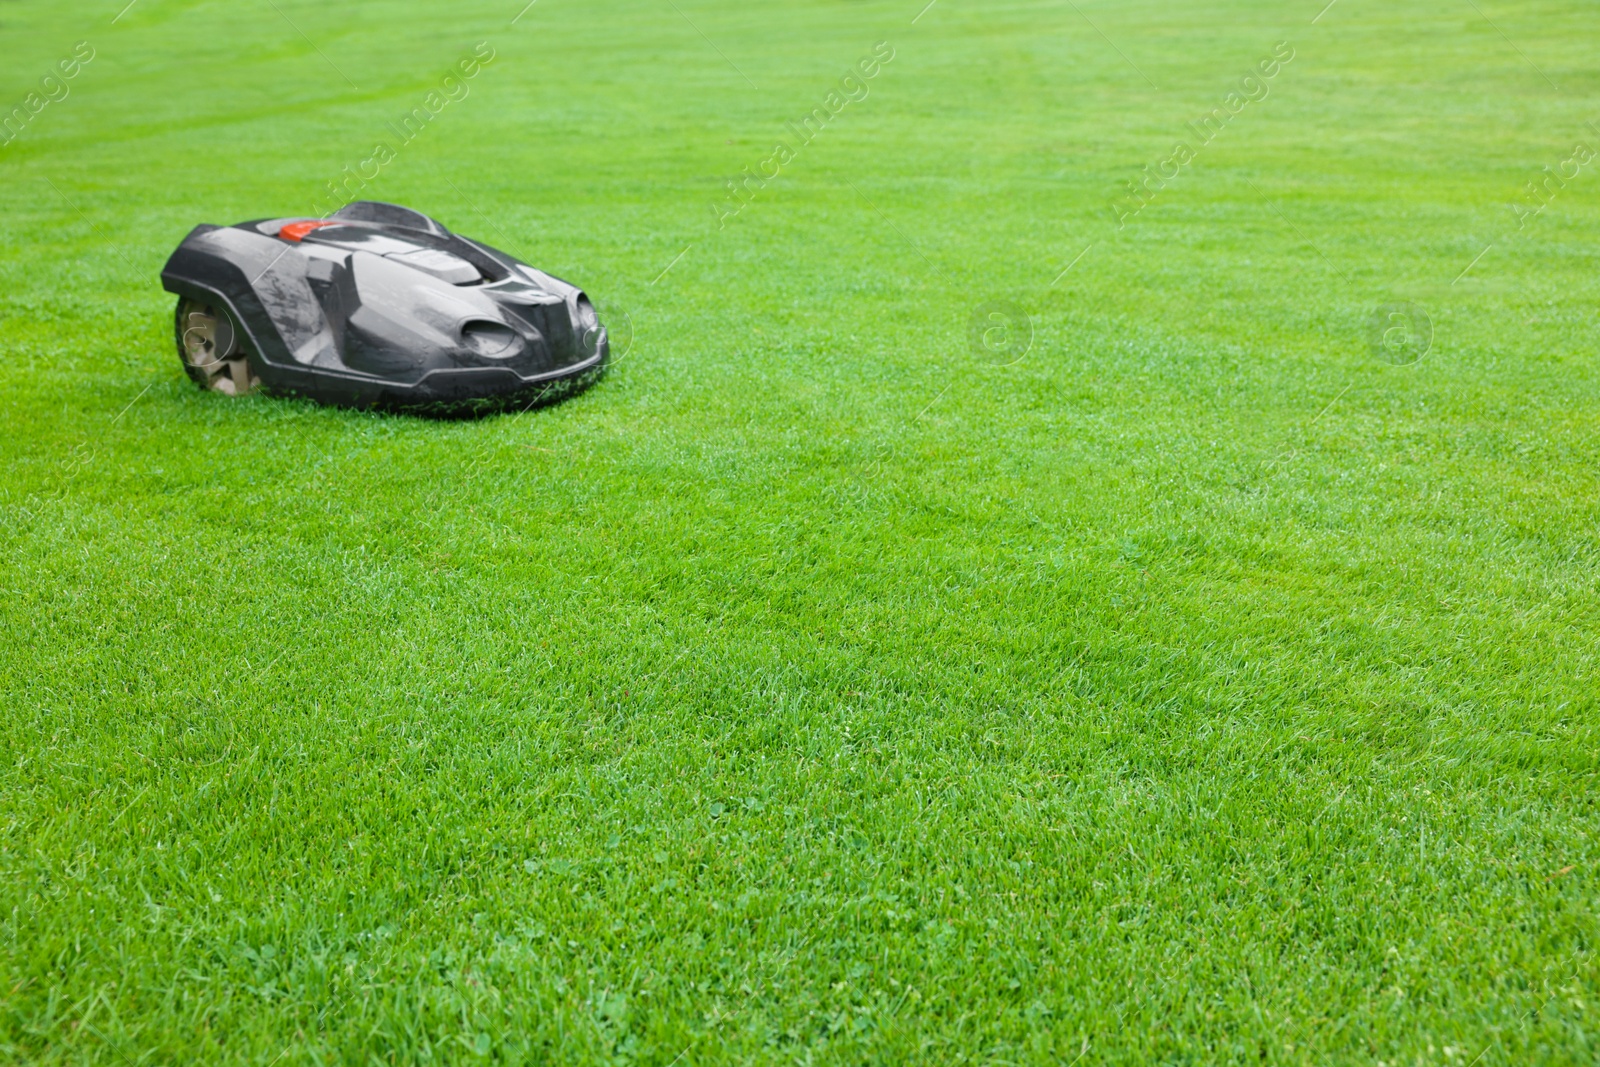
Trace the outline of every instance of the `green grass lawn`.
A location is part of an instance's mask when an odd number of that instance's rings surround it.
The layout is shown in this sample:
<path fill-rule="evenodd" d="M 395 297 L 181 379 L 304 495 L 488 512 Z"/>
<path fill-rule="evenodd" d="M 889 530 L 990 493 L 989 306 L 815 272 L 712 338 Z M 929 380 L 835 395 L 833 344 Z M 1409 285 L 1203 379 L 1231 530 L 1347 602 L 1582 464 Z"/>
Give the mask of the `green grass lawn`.
<path fill-rule="evenodd" d="M 1591 1064 L 1600 1059 L 1600 368 L 1600 160 L 1573 165 L 1575 144 L 1600 150 L 1600 8 L 1576 0 L 1304 1 L 898 0 L 373 3 L 2 0 L 0 111 L 19 106 L 82 40 L 94 55 L 0 154 L 0 1061 L 38 1063 L 1243 1064 Z M 192 225 L 307 213 L 482 41 L 496 58 L 361 194 L 409 205 L 585 287 L 631 346 L 597 387 L 559 407 L 445 423 L 198 392 L 180 369 L 159 268 Z M 883 41 L 894 55 L 809 145 L 790 131 Z M 1207 144 L 1194 131 L 1276 47 L 1293 53 Z M 1431 322 L 1431 350 L 1415 341 L 1373 348 L 1373 313 L 1402 301 Z M 793 158 L 731 218 L 726 186 L 784 142 Z M 1179 174 L 1118 225 L 1145 167 Z"/>

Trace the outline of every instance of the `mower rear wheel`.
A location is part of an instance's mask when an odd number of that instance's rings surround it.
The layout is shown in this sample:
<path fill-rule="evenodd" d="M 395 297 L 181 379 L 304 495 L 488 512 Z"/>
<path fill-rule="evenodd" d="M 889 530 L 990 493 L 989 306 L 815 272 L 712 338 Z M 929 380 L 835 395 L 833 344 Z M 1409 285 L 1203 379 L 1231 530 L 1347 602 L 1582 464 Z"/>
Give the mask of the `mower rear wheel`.
<path fill-rule="evenodd" d="M 178 353 L 190 378 L 203 388 L 232 396 L 244 395 L 260 383 L 250 367 L 248 357 L 240 344 L 238 332 L 226 311 L 198 300 L 182 297 L 177 304 L 175 326 Z"/>

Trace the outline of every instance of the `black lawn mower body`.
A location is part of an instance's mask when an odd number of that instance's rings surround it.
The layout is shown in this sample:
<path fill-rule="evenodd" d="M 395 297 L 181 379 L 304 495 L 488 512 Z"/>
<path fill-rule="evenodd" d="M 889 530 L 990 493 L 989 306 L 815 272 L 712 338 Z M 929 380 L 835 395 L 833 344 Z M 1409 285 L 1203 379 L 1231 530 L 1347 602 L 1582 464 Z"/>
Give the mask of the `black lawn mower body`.
<path fill-rule="evenodd" d="M 552 402 L 581 390 L 601 375 L 609 357 L 609 338 L 583 291 L 482 243 L 457 235 L 423 214 L 396 205 L 357 201 L 324 219 L 286 218 L 196 228 L 183 240 L 162 271 L 163 288 L 179 297 L 175 329 L 179 353 L 190 376 L 202 386 L 235 396 L 259 385 L 269 392 L 304 396 L 330 404 L 459 417 Z"/>

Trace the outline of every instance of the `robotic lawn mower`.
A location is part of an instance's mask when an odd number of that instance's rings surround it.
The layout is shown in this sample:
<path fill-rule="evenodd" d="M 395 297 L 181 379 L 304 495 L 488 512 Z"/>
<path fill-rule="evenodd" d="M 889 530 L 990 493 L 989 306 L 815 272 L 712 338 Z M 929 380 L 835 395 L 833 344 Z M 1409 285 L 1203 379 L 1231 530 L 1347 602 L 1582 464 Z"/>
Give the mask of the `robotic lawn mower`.
<path fill-rule="evenodd" d="M 188 375 L 202 387 L 237 396 L 255 387 L 343 406 L 374 407 L 439 415 L 468 415 L 551 402 L 580 391 L 601 375 L 608 359 L 609 338 L 583 291 L 405 207 L 358 201 L 323 219 L 281 218 L 223 227 L 200 225 L 185 238 L 161 272 L 164 289 L 177 295 L 176 345 Z"/>

